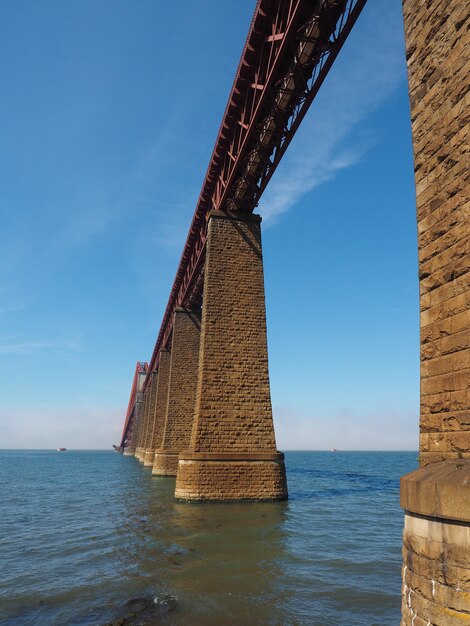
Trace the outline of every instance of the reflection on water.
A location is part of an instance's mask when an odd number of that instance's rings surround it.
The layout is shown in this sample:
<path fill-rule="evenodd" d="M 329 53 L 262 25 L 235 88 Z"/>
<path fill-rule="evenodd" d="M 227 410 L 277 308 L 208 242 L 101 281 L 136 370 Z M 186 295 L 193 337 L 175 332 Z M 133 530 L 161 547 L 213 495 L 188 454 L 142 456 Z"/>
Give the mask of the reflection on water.
<path fill-rule="evenodd" d="M 151 496 L 134 509 L 129 509 L 119 531 L 124 535 L 135 534 L 135 544 L 122 555 L 124 561 L 130 562 L 138 554 L 138 568 L 140 576 L 147 578 L 149 588 L 155 589 L 159 595 L 170 594 L 178 599 L 176 609 L 162 618 L 160 623 L 221 625 L 221 615 L 225 624 L 283 624 L 283 608 L 292 592 L 283 585 L 283 564 L 285 560 L 285 531 L 283 527 L 287 507 L 286 503 L 204 504 L 193 505 L 174 502 L 174 479 L 152 479 Z M 270 606 L 270 615 L 266 615 L 266 606 Z"/>
<path fill-rule="evenodd" d="M 0 524 L 0 623 L 11 625 L 112 625 L 129 626 L 163 624 L 192 626 L 267 625 L 391 625 L 399 622 L 402 514 L 398 502 L 398 477 L 415 466 L 416 453 L 290 453 L 286 454 L 290 500 L 282 503 L 186 504 L 173 501 L 174 479 L 154 477 L 133 458 L 112 453 L 74 452 L 59 455 L 52 452 L 1 452 L 0 465 L 4 494 Z"/>

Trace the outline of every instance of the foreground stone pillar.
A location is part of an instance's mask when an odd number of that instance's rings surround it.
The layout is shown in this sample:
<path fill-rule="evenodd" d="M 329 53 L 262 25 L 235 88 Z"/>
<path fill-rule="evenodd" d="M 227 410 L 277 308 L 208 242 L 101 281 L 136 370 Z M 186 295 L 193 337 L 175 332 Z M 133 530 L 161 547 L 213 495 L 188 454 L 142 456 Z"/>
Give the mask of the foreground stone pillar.
<path fill-rule="evenodd" d="M 200 313 L 177 307 L 174 318 L 167 409 L 161 445 L 156 451 L 152 474 L 162 476 L 176 476 L 178 465 L 178 454 L 189 446 L 194 413 L 198 372 L 200 329 Z"/>
<path fill-rule="evenodd" d="M 470 624 L 470 458 L 459 461 L 449 461 L 430 464 L 402 478 L 401 485 L 401 505 L 405 510 L 405 519 L 403 557 L 402 625 L 429 624 L 447 626 Z"/>
<path fill-rule="evenodd" d="M 234 218 L 218 212 L 211 215 L 208 228 L 198 379 L 194 420 L 189 449 L 179 454 L 175 498 L 187 500 L 280 500 L 288 498 L 283 455 L 276 450 L 269 385 L 265 308 L 260 222 L 260 216 L 238 214 Z"/>
<path fill-rule="evenodd" d="M 469 250 L 470 226 L 468 133 L 469 123 L 469 4 L 460 0 L 429 2 L 421 0 L 403 0 L 411 109 L 417 202 L 421 326 L 420 468 L 403 478 L 401 484 L 401 503 L 405 510 L 402 621 L 403 626 L 470 624 L 470 310 Z"/>
<path fill-rule="evenodd" d="M 153 413 L 152 426 L 149 435 L 148 445 L 146 453 L 145 465 L 153 467 L 155 458 L 155 452 L 161 445 L 165 423 L 168 399 L 168 393 L 171 357 L 170 352 L 165 349 L 160 352 L 159 358 L 158 375 L 155 380 L 155 384 L 153 396 L 154 400 L 153 405 Z"/>

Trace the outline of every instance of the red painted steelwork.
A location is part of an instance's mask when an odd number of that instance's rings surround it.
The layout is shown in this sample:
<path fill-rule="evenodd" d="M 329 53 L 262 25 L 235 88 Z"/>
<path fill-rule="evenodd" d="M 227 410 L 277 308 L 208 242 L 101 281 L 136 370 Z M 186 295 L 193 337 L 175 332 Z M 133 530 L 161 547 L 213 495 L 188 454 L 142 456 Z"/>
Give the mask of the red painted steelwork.
<path fill-rule="evenodd" d="M 124 447 L 127 439 L 128 432 L 132 424 L 132 417 L 134 409 L 136 396 L 138 387 L 138 383 L 139 375 L 144 372 L 148 372 L 148 363 L 144 362 L 137 362 L 136 366 L 132 385 L 131 390 L 126 417 L 120 444 L 121 447 Z"/>
<path fill-rule="evenodd" d="M 367 0 L 258 0 L 252 21 L 187 238 L 165 312 L 150 364 L 150 372 L 157 368 L 159 351 L 166 346 L 171 335 L 173 314 L 176 306 L 194 306 L 201 301 L 202 281 L 208 218 L 211 210 L 253 212 L 264 190 Z"/>

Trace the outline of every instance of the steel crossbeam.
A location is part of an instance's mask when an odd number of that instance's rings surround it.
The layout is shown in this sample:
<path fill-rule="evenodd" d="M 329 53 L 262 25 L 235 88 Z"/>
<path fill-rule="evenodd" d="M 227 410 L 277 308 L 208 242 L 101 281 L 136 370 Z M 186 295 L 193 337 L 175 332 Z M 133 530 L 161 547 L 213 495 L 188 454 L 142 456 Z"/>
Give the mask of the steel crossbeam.
<path fill-rule="evenodd" d="M 366 2 L 366 0 L 258 0 L 215 144 L 196 207 L 150 363 L 149 371 L 156 370 L 160 351 L 167 346 L 172 330 L 173 313 L 177 306 L 195 307 L 201 304 L 208 218 L 212 210 L 231 212 L 253 212 L 262 194 Z"/>

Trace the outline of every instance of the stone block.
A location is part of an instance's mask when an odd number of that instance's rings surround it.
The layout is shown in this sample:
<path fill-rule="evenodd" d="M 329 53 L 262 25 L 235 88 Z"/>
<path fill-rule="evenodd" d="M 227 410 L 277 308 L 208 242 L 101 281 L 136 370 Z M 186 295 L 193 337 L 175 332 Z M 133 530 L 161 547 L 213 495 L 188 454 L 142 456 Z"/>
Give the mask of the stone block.
<path fill-rule="evenodd" d="M 462 522 L 470 522 L 470 459 L 450 460 L 422 467 L 402 477 L 400 500 L 401 506 L 406 510 L 417 514 L 445 519 L 452 519 Z"/>

